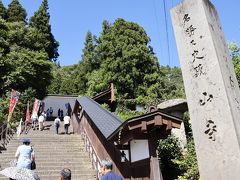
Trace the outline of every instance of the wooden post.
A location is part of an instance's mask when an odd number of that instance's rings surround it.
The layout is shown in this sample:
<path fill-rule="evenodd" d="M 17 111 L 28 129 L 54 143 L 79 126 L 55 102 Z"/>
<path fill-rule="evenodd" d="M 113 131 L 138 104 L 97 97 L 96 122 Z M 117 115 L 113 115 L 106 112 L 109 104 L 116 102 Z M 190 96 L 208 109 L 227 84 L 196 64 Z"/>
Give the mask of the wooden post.
<path fill-rule="evenodd" d="M 171 10 L 173 24 L 181 65 L 185 88 L 192 125 L 195 144 L 200 174 L 201 180 L 238 180 L 240 167 L 240 95 L 238 83 L 235 75 L 234 70 L 229 54 L 217 13 L 213 5 L 207 0 L 185 0 Z"/>
<path fill-rule="evenodd" d="M 151 172 L 150 170 L 151 174 L 150 175 L 150 180 L 163 180 L 159 164 L 159 162 L 158 158 L 154 157 L 151 156 L 150 163 Z"/>

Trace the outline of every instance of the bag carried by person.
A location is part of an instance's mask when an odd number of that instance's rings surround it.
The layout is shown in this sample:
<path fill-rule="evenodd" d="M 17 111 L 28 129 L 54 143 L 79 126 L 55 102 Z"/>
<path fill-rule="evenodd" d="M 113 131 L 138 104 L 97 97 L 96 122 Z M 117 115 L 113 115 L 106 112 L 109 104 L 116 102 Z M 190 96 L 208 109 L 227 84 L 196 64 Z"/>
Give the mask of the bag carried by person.
<path fill-rule="evenodd" d="M 31 170 L 35 170 L 36 169 L 36 165 L 35 160 L 32 160 L 31 165 Z M 33 152 L 33 148 L 31 146 L 31 154 Z"/>
<path fill-rule="evenodd" d="M 31 164 L 31 170 L 35 170 L 36 169 L 36 165 L 35 161 L 32 161 Z"/>

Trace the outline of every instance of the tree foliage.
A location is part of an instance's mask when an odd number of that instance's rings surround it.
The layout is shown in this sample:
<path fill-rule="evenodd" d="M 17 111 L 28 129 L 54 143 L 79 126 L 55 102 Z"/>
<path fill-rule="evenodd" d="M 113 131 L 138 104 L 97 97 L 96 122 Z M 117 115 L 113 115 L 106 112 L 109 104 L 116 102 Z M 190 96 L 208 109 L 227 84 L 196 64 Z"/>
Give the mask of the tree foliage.
<path fill-rule="evenodd" d="M 149 46 L 150 40 L 145 31 L 142 27 L 135 23 L 126 21 L 122 19 L 117 19 L 112 25 L 107 21 L 103 21 L 103 30 L 99 37 L 94 37 L 89 31 L 87 34 L 82 58 L 76 70 L 77 78 L 76 82 L 79 89 L 79 93 L 82 94 L 87 93 L 90 97 L 108 88 L 109 84 L 113 82 L 118 92 L 118 99 L 125 100 L 130 103 L 129 107 L 134 107 L 136 103 L 145 104 L 155 98 L 162 98 L 162 91 L 163 83 L 161 79 L 161 74 L 160 67 L 151 47 Z"/>
<path fill-rule="evenodd" d="M 8 34 L 8 27 L 5 20 L 4 20 L 0 18 L 0 87 L 3 87 L 4 86 L 2 77 L 3 77 L 5 73 L 7 70 L 7 68 L 5 56 L 9 51 Z"/>
<path fill-rule="evenodd" d="M 78 94 L 78 90 L 77 83 L 75 83 L 76 77 L 74 76 L 77 76 L 72 74 L 75 73 L 74 68 L 75 70 L 77 65 L 73 66 L 65 66 L 62 68 L 56 65 L 55 64 L 52 73 L 53 79 L 51 82 L 50 86 L 48 86 L 48 94 Z"/>
<path fill-rule="evenodd" d="M 197 160 L 194 143 L 192 138 L 188 139 L 188 141 L 186 149 L 184 153 L 182 151 L 179 146 L 179 143 L 177 138 L 172 135 L 171 135 L 164 139 L 159 140 L 158 153 L 160 160 L 160 166 L 162 171 L 163 179 L 174 180 L 174 179 L 185 180 L 195 180 L 199 179 L 199 173 L 198 169 Z"/>
<path fill-rule="evenodd" d="M 0 16 L 2 19 L 6 19 L 7 15 L 7 10 L 4 6 L 2 2 L 2 0 L 0 0 Z"/>
<path fill-rule="evenodd" d="M 165 179 L 172 180 L 177 179 L 178 176 L 181 175 L 181 170 L 179 166 L 175 163 L 175 161 L 181 159 L 182 155 L 181 150 L 179 146 L 179 143 L 177 138 L 171 135 L 164 139 L 159 140 L 158 153 L 160 160 L 160 165 L 163 177 L 163 179 Z"/>
<path fill-rule="evenodd" d="M 16 112 L 21 117 L 25 114 L 26 104 L 27 101 L 35 97 L 41 99 L 46 95 L 47 90 L 47 86 L 51 83 L 52 75 L 51 71 L 54 63 L 50 61 L 49 54 L 57 53 L 57 49 L 53 49 L 49 50 L 49 43 L 46 41 L 40 41 L 35 37 L 40 34 L 40 26 L 29 26 L 26 20 L 26 12 L 18 0 L 13 0 L 9 5 L 6 11 L 1 1 L 0 2 L 0 73 L 0 86 L 3 91 L 5 98 L 1 100 L 0 105 L 1 107 L 0 118 L 5 118 L 7 113 L 4 108 L 9 106 L 5 101 L 9 101 L 9 93 L 11 89 L 15 89 L 21 93 L 21 96 L 19 100 L 19 108 L 16 107 Z M 50 24 L 48 20 L 48 32 L 51 34 Z M 46 23 L 44 12 L 42 15 L 42 19 Z M 47 2 L 48 1 L 44 0 L 43 4 Z M 51 17 L 47 14 L 48 19 Z M 41 19 L 40 14 L 38 19 Z M 3 14 L 6 12 L 6 16 Z M 35 48 L 39 46 L 40 48 Z"/>
<path fill-rule="evenodd" d="M 239 86 L 240 84 L 240 48 L 236 45 L 238 44 L 233 42 L 229 44 L 231 45 L 229 47 L 230 51 L 230 56 L 231 56 L 234 67 L 234 68 L 238 82 Z"/>
<path fill-rule="evenodd" d="M 118 19 L 112 24 L 105 20 L 102 25 L 102 31 L 99 37 L 93 36 L 90 31 L 87 32 L 82 57 L 77 66 L 71 70 L 74 72 L 66 72 L 65 78 L 69 78 L 68 81 L 61 81 L 61 87 L 66 86 L 66 82 L 70 82 L 74 86 L 73 91 L 60 90 L 59 93 L 62 94 L 67 92 L 70 93 L 86 94 L 90 96 L 93 96 L 109 87 L 110 83 L 113 82 L 117 90 L 118 101 L 133 110 L 136 104 L 146 105 L 150 103 L 155 105 L 159 102 L 166 99 L 184 97 L 184 90 L 182 80 L 181 72 L 180 68 L 175 67 L 173 68 L 160 66 L 151 46 L 150 45 L 150 39 L 142 27 L 135 23 L 126 21 L 122 19 Z M 59 68 L 59 73 L 63 74 L 63 68 Z M 54 85 L 57 81 L 53 80 L 52 82 Z"/>
<path fill-rule="evenodd" d="M 8 22 L 21 22 L 21 21 L 26 23 L 26 18 L 27 14 L 25 9 L 22 6 L 19 1 L 20 0 L 12 0 L 12 2 L 8 5 L 7 14 L 7 18 Z"/>
<path fill-rule="evenodd" d="M 87 86 L 88 78 L 92 78 L 87 76 L 91 73 L 93 70 L 98 69 L 99 65 L 94 57 L 94 53 L 95 43 L 93 39 L 92 33 L 89 30 L 86 35 L 83 52 L 82 58 L 77 67 L 77 79 L 79 91 L 80 94 L 85 94 L 87 91 Z"/>
<path fill-rule="evenodd" d="M 163 84 L 163 88 L 162 92 L 163 96 L 163 100 L 171 99 L 176 98 L 185 98 L 185 93 L 184 88 L 182 75 L 181 70 L 179 67 L 172 67 L 172 68 L 168 66 L 161 66 L 161 68 L 160 68 L 162 76 L 161 76 Z"/>
<path fill-rule="evenodd" d="M 178 160 L 175 160 L 175 162 L 179 167 L 181 169 L 182 173 L 179 177 L 178 175 L 178 180 L 196 180 L 200 179 L 199 174 L 198 166 L 197 161 L 196 153 L 195 150 L 195 146 L 193 140 L 194 139 L 190 139 L 187 145 L 187 151 L 185 155 L 183 155 L 182 159 Z"/>
<path fill-rule="evenodd" d="M 51 60 L 57 61 L 56 60 L 59 55 L 58 52 L 58 48 L 59 44 L 55 39 L 53 34 L 51 33 L 50 16 L 48 12 L 48 0 L 43 0 L 43 1 L 38 11 L 33 14 L 35 15 L 30 18 L 30 27 L 33 27 L 35 31 L 32 32 L 32 37 L 33 35 L 35 40 L 34 43 L 33 42 L 32 47 L 36 50 L 42 50 L 44 49 L 46 53 L 47 51 L 48 57 Z"/>
<path fill-rule="evenodd" d="M 150 51 L 148 46 L 150 39 L 147 35 L 143 28 L 137 24 L 132 22 L 128 22 L 122 19 L 117 19 L 114 24 L 109 27 L 109 25 L 105 25 L 105 30 L 100 38 L 100 42 L 96 48 L 96 52 L 98 55 L 100 63 L 100 68 L 102 69 L 104 76 L 103 82 L 107 87 L 112 81 L 118 90 L 119 97 L 127 99 L 134 99 L 140 95 L 146 96 L 145 95 L 142 90 L 143 86 L 147 86 L 153 83 L 149 82 L 148 76 L 155 73 L 159 73 L 159 66 L 156 58 Z"/>

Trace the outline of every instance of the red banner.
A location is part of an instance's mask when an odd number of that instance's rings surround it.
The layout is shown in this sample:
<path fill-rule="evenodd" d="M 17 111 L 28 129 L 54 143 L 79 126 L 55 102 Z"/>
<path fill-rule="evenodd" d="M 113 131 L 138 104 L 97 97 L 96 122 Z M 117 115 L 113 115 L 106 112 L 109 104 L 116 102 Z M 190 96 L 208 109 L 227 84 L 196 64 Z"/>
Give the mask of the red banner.
<path fill-rule="evenodd" d="M 28 101 L 27 105 L 26 116 L 26 122 L 30 122 L 31 119 L 30 118 L 29 103 Z"/>
<path fill-rule="evenodd" d="M 33 107 L 32 114 L 33 114 L 37 115 L 38 113 L 38 112 L 40 105 L 41 101 L 39 99 L 35 98 L 35 101 Z"/>
<path fill-rule="evenodd" d="M 12 89 L 11 93 L 11 97 L 9 107 L 8 122 L 10 122 L 12 115 L 14 109 L 19 98 L 20 94 L 18 91 Z"/>

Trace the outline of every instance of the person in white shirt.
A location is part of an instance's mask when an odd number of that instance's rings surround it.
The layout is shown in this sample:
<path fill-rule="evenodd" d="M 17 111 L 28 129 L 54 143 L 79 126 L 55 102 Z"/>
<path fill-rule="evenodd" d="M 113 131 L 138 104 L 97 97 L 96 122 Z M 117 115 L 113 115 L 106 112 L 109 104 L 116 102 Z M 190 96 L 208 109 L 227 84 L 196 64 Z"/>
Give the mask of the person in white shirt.
<path fill-rule="evenodd" d="M 23 141 L 23 145 L 20 145 L 17 149 L 16 154 L 15 152 L 15 157 L 17 161 L 17 167 L 20 168 L 24 168 L 31 169 L 31 165 L 32 161 L 35 161 L 35 157 L 33 148 L 30 145 L 30 139 L 28 138 L 24 138 Z"/>
<path fill-rule="evenodd" d="M 54 123 L 54 125 L 56 134 L 58 134 L 58 130 L 60 126 L 60 120 L 59 117 L 55 118 Z"/>
<path fill-rule="evenodd" d="M 64 118 L 64 124 L 65 134 L 68 134 L 68 129 L 70 125 L 70 115 L 69 117 L 67 113 L 66 116 Z"/>
<path fill-rule="evenodd" d="M 39 117 L 38 121 L 39 123 L 39 129 L 41 132 L 44 128 L 43 124 L 45 117 L 44 119 L 44 114 L 41 114 Z"/>
<path fill-rule="evenodd" d="M 34 131 L 35 129 L 37 124 L 38 118 L 37 113 L 34 112 L 34 114 L 33 112 L 31 117 L 32 123 L 32 127 Z"/>

